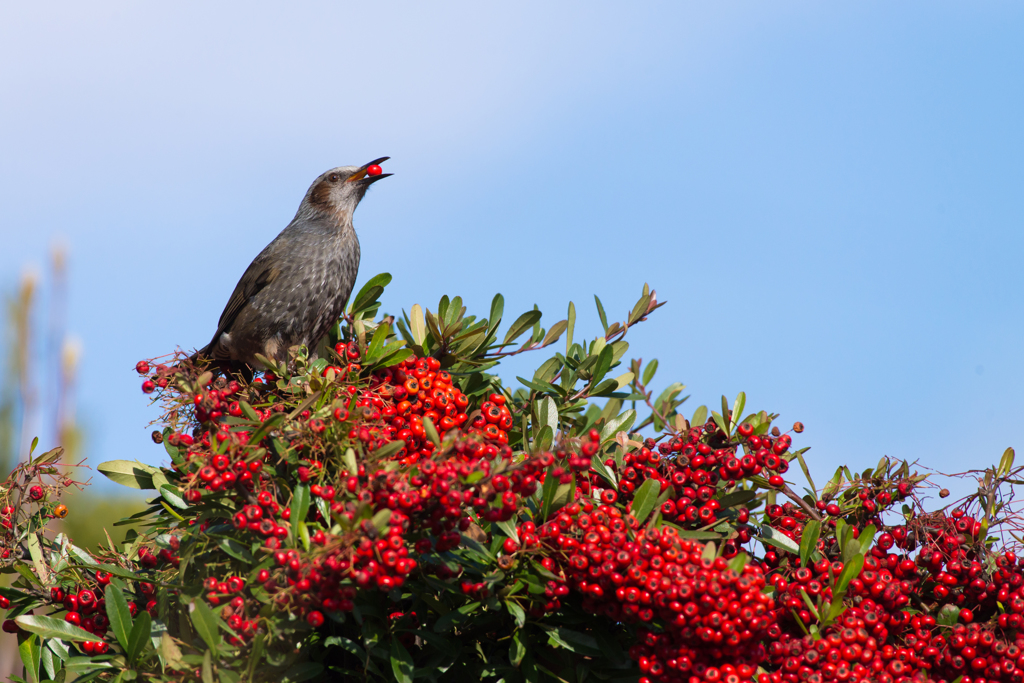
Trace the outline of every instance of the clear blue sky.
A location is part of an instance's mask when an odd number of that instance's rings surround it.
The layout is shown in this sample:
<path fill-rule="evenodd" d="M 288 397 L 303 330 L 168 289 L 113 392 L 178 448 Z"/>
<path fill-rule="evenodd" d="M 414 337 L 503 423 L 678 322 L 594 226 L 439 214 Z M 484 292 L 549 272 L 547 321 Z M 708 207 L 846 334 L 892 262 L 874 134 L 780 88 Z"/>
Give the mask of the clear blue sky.
<path fill-rule="evenodd" d="M 620 318 L 648 281 L 669 304 L 633 334 L 631 354 L 662 360 L 656 386 L 682 380 L 693 394 L 689 409 L 745 389 L 751 408 L 767 408 L 808 426 L 797 445 L 811 445 L 812 470 L 822 479 L 842 461 L 865 468 L 887 453 L 955 471 L 997 460 L 1006 445 L 1021 445 L 1024 254 L 1024 4 L 928 2 L 478 3 L 6 3 L 0 17 L 0 291 L 12 292 L 25 266 L 45 263 L 50 243 L 63 238 L 71 255 L 70 330 L 82 339 L 84 353 L 78 401 L 92 464 L 111 458 L 161 459 L 145 425 L 157 415 L 140 393 L 135 360 L 207 342 L 231 289 L 250 260 L 288 222 L 310 181 L 325 169 L 388 155 L 394 177 L 375 186 L 355 216 L 363 248 L 361 280 L 384 270 L 395 276 L 384 303 L 392 311 L 458 294 L 483 313 L 494 291 L 504 292 L 510 316 L 537 303 L 553 323 L 573 299 L 581 313 L 577 334 L 597 332 L 594 293 Z"/>

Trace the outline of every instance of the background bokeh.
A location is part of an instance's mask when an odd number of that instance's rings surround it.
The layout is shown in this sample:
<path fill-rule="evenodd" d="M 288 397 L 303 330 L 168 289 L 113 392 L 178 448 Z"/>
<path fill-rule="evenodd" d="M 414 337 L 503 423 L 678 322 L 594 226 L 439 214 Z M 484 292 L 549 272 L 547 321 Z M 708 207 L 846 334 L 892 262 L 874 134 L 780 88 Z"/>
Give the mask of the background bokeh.
<path fill-rule="evenodd" d="M 55 288 L 48 264 L 54 242 L 67 251 L 66 313 L 59 328 L 79 340 L 75 422 L 89 464 L 115 458 L 160 462 L 164 449 L 151 443 L 147 424 L 158 415 L 139 390 L 135 361 L 208 342 L 227 297 L 246 265 L 289 220 L 310 181 L 325 169 L 390 154 L 393 177 L 375 186 L 355 216 L 363 251 L 360 281 L 384 270 L 395 276 L 383 300 L 391 312 L 458 294 L 484 315 L 494 291 L 504 292 L 508 317 L 538 304 L 552 324 L 573 299 L 580 313 L 577 336 L 598 331 L 592 296 L 600 294 L 612 318 L 621 318 L 648 281 L 669 304 L 631 334 L 631 355 L 662 360 L 654 389 L 679 380 L 693 393 L 687 411 L 744 389 L 750 408 L 768 408 L 808 426 L 800 438 L 819 483 L 841 462 L 865 468 L 887 454 L 955 472 L 993 461 L 1018 438 L 1022 383 L 1024 166 L 1022 4 L 929 2 L 410 3 L 5 3 L 0 15 L 0 289 L 14 301 L 25 271 L 37 263 L 36 351 L 43 359 Z M 39 410 L 26 427 L 48 449 L 58 437 L 52 411 Z M 41 401 L 58 394 L 53 369 L 38 373 Z M 511 383 L 534 358 L 504 371 Z"/>

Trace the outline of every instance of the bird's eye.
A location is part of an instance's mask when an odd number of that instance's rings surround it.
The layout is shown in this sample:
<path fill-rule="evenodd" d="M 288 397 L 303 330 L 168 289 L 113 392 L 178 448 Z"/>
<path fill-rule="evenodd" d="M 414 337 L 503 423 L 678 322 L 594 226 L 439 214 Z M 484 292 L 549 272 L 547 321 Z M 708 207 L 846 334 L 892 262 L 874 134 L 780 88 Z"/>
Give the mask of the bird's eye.
<path fill-rule="evenodd" d="M 332 182 L 338 182 L 339 178 L 338 174 L 333 173 L 328 176 L 328 179 Z"/>

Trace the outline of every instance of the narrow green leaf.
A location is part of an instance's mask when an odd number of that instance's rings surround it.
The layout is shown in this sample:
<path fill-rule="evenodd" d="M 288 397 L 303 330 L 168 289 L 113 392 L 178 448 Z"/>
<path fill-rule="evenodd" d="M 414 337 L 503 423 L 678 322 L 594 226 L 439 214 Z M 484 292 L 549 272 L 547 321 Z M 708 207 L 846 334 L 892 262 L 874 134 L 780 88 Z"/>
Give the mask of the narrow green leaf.
<path fill-rule="evenodd" d="M 525 645 L 520 637 L 521 631 L 517 630 L 513 632 L 509 652 L 509 660 L 512 665 L 518 668 L 526 654 L 527 650 Z"/>
<path fill-rule="evenodd" d="M 730 422 L 730 427 L 740 424 L 742 420 L 742 415 L 745 405 L 746 397 L 745 392 L 740 391 L 734 402 Z"/>
<path fill-rule="evenodd" d="M 798 555 L 800 551 L 799 547 L 794 541 L 777 530 L 767 525 L 762 525 L 760 540 L 763 542 L 794 554 Z"/>
<path fill-rule="evenodd" d="M 218 653 L 221 638 L 218 629 L 218 618 L 207 604 L 202 600 L 197 600 L 192 603 L 193 608 L 190 617 L 196 632 L 203 640 L 210 649 L 208 652 Z"/>
<path fill-rule="evenodd" d="M 646 367 L 643 373 L 642 380 L 643 385 L 648 385 L 653 379 L 658 368 L 658 363 L 657 359 L 653 359 Z"/>
<path fill-rule="evenodd" d="M 800 449 L 795 453 L 801 469 L 805 476 L 812 491 L 817 491 L 817 487 L 815 485 L 806 462 L 802 454 L 808 449 Z"/>
<path fill-rule="evenodd" d="M 511 325 L 503 341 L 503 345 L 508 345 L 529 329 L 541 319 L 542 313 L 538 310 L 532 310 L 524 313 Z"/>
<path fill-rule="evenodd" d="M 392 276 L 388 273 L 382 273 L 373 277 L 365 283 L 354 298 L 351 310 L 357 312 L 367 309 L 376 301 L 385 288 L 392 281 Z"/>
<path fill-rule="evenodd" d="M 805 525 L 802 535 L 799 553 L 802 567 L 808 567 L 808 561 L 815 549 L 820 535 L 821 523 L 816 520 L 810 520 Z"/>
<path fill-rule="evenodd" d="M 440 438 L 432 420 L 428 417 L 424 417 L 422 422 L 425 433 L 427 437 L 434 445 L 436 447 L 440 447 Z"/>
<path fill-rule="evenodd" d="M 426 338 L 426 327 L 422 307 L 418 304 L 414 304 L 411 308 L 409 313 L 410 331 L 414 340 L 417 345 L 422 347 Z"/>
<path fill-rule="evenodd" d="M 162 498 L 175 507 L 179 509 L 186 509 L 189 507 L 180 494 L 180 490 L 176 487 L 170 484 L 164 484 L 159 487 L 159 492 Z"/>
<path fill-rule="evenodd" d="M 33 635 L 22 640 L 19 644 L 19 652 L 24 665 L 28 683 L 39 683 L 39 670 L 41 662 L 41 650 L 40 639 L 38 635 Z"/>
<path fill-rule="evenodd" d="M 576 313 L 574 304 L 570 301 L 568 306 L 567 323 L 566 354 L 567 358 L 569 356 L 573 342 L 574 328 L 575 327 Z"/>
<path fill-rule="evenodd" d="M 746 552 L 740 552 L 728 562 L 727 568 L 739 574 L 741 574 L 748 561 L 749 557 Z"/>
<path fill-rule="evenodd" d="M 661 485 L 658 479 L 648 479 L 636 490 L 632 504 L 632 516 L 636 519 L 639 524 L 643 524 L 654 507 L 661 491 Z"/>
<path fill-rule="evenodd" d="M 1015 458 L 1015 452 L 1012 447 L 1008 447 L 1004 452 L 1001 458 L 997 473 L 998 477 L 1002 477 L 1009 473 L 1013 466 Z"/>
<path fill-rule="evenodd" d="M 558 430 L 559 424 L 558 408 L 554 400 L 550 396 L 546 396 L 534 402 L 534 409 L 537 416 L 537 424 L 534 428 L 539 428 L 546 425 L 551 427 L 553 433 Z"/>
<path fill-rule="evenodd" d="M 857 554 L 851 561 L 846 563 L 836 582 L 833 592 L 833 597 L 832 602 L 827 619 L 830 622 L 842 614 L 845 609 L 843 603 L 850 581 L 857 576 L 858 576 L 864 563 L 864 555 Z"/>
<path fill-rule="evenodd" d="M 566 320 L 562 320 L 557 322 L 549 329 L 542 342 L 541 347 L 549 346 L 555 342 L 567 328 L 568 324 Z"/>
<path fill-rule="evenodd" d="M 212 650 L 206 650 L 203 655 L 201 667 L 201 679 L 203 683 L 216 683 L 213 677 L 212 658 Z"/>
<path fill-rule="evenodd" d="M 15 618 L 17 624 L 26 631 L 37 634 L 45 639 L 59 639 L 80 642 L 102 642 L 101 638 L 77 626 L 70 624 L 62 619 L 38 615 L 22 615 Z"/>
<path fill-rule="evenodd" d="M 106 586 L 105 592 L 106 612 L 110 623 L 110 627 L 122 649 L 128 650 L 129 633 L 132 627 L 132 619 L 126 598 L 121 590 L 113 582 Z"/>
<path fill-rule="evenodd" d="M 591 458 L 591 469 L 593 470 L 600 476 L 611 484 L 612 488 L 618 488 L 617 478 L 614 473 L 601 459 L 600 452 Z"/>
<path fill-rule="evenodd" d="M 707 419 L 708 410 L 706 406 L 702 405 L 696 409 L 690 422 L 691 426 L 694 427 L 702 426 L 706 423 Z"/>
<path fill-rule="evenodd" d="M 358 463 L 354 449 L 348 448 L 343 456 L 343 460 L 346 470 L 349 475 L 356 475 L 358 472 Z"/>
<path fill-rule="evenodd" d="M 413 679 L 412 673 L 414 666 L 412 658 L 406 649 L 400 642 L 397 637 L 392 637 L 391 641 L 390 656 L 390 664 L 396 680 L 400 683 L 411 683 Z"/>
<path fill-rule="evenodd" d="M 511 600 L 507 600 L 505 603 L 506 608 L 516 623 L 516 627 L 521 629 L 525 625 L 526 619 L 526 614 L 523 608 L 517 603 Z"/>
<path fill-rule="evenodd" d="M 608 421 L 601 430 L 600 437 L 602 443 L 613 439 L 618 432 L 623 431 L 628 432 L 636 418 L 637 412 L 631 409 Z"/>
<path fill-rule="evenodd" d="M 601 323 L 606 333 L 608 329 L 607 317 L 602 303 L 597 295 L 595 295 L 595 299 L 596 305 Z"/>
<path fill-rule="evenodd" d="M 151 618 L 149 613 L 145 610 L 141 610 L 135 620 L 128 638 L 128 643 L 125 649 L 127 659 L 130 663 L 134 663 L 150 642 L 151 630 Z"/>
<path fill-rule="evenodd" d="M 290 515 L 289 520 L 293 526 L 305 520 L 309 509 L 311 499 L 309 486 L 303 484 L 299 484 L 294 488 L 290 509 Z"/>
<path fill-rule="evenodd" d="M 144 490 L 154 488 L 152 475 L 157 469 L 153 467 L 136 461 L 118 460 L 113 460 L 102 463 L 97 466 L 97 470 L 116 483 L 133 488 Z"/>

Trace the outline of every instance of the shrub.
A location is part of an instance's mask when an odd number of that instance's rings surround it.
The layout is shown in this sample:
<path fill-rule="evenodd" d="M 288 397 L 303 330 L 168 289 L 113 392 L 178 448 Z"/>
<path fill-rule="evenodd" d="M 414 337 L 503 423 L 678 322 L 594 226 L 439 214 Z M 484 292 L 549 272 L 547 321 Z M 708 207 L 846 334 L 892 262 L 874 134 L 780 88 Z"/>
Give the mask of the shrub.
<path fill-rule="evenodd" d="M 888 458 L 859 475 L 842 466 L 823 488 L 796 494 L 785 480 L 791 464 L 807 470 L 803 449 L 793 450 L 800 423 L 783 431 L 768 411 L 745 413 L 745 397 L 683 417 L 680 383 L 651 394 L 657 362 L 625 361 L 627 332 L 661 305 L 647 288 L 624 322 L 609 325 L 598 300 L 603 335 L 583 344 L 574 339 L 575 312 L 544 330 L 539 310 L 525 312 L 500 336 L 503 302 L 497 295 L 487 318 L 468 317 L 460 299 L 442 298 L 435 313 L 415 306 L 398 320 L 378 316 L 380 295 L 391 276 L 380 275 L 364 286 L 320 359 L 296 348 L 288 365 L 264 361 L 265 371 L 249 384 L 178 355 L 166 362 L 142 361 L 143 388 L 163 410 L 153 440 L 164 445 L 171 465 L 159 468 L 132 461 L 107 461 L 98 469 L 119 484 L 154 492 L 123 541 L 91 554 L 45 529 L 48 520 L 67 514 L 60 493 L 73 482 L 59 469 L 59 449 L 22 463 L 0 490 L 3 535 L 0 562 L 18 580 L 0 591 L 0 607 L 10 610 L 3 629 L 18 633 L 26 680 L 170 680 L 705 681 L 1024 681 L 1024 572 L 1012 549 L 997 544 L 996 529 L 1015 524 L 1004 488 L 1017 483 L 1012 450 L 984 474 L 983 490 L 954 507 L 926 512 L 918 495 L 927 478 Z M 513 390 L 491 373 L 505 357 L 552 347 L 564 335 L 564 345 Z"/>

